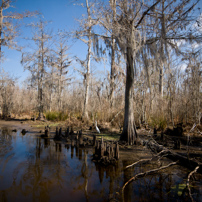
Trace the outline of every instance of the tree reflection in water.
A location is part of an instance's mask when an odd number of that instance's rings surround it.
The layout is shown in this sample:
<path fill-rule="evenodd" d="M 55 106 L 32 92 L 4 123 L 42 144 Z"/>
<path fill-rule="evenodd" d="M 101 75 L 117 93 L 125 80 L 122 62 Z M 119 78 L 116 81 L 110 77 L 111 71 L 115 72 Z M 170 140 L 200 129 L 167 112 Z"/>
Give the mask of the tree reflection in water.
<path fill-rule="evenodd" d="M 107 167 L 101 166 L 91 161 L 93 148 L 82 148 L 55 141 L 49 138 L 42 138 L 38 136 L 26 134 L 26 136 L 22 136 L 19 131 L 16 133 L 12 133 L 11 130 L 3 129 L 0 135 L 0 201 L 15 201 L 19 200 L 24 201 L 108 201 L 112 199 L 120 200 L 119 192 L 124 183 L 136 174 L 153 168 L 158 165 L 152 164 L 141 164 L 133 168 L 123 169 L 133 162 L 126 159 L 120 160 L 115 167 L 111 165 Z M 190 171 L 177 166 L 173 168 L 150 176 L 146 176 L 126 186 L 124 194 L 124 200 L 128 202 L 137 201 L 185 201 L 190 199 L 185 195 L 182 197 L 177 185 L 184 185 L 187 175 Z M 199 185 L 192 189 L 193 196 L 196 201 L 200 201 L 201 195 Z M 137 159 L 139 154 L 137 153 Z"/>

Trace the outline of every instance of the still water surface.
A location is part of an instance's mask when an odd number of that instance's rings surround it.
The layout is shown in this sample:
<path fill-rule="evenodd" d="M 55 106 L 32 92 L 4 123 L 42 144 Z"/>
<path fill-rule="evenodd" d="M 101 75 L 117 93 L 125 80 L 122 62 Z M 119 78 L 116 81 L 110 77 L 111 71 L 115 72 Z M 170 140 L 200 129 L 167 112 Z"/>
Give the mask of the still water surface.
<path fill-rule="evenodd" d="M 92 157 L 93 149 L 80 149 L 56 142 L 52 139 L 44 139 L 34 134 L 28 133 L 23 136 L 19 131 L 13 132 L 8 128 L 1 128 L 0 135 L 0 201 L 71 201 L 97 201 L 109 201 L 113 198 L 120 199 L 119 193 L 121 185 L 137 173 L 153 168 L 154 165 L 140 165 L 134 168 L 123 170 L 123 168 L 133 162 L 124 159 L 119 161 L 117 166 L 111 166 L 107 168 L 101 167 L 91 161 Z M 182 196 L 186 177 L 190 171 L 175 166 L 170 169 L 152 176 L 147 176 L 132 183 L 125 188 L 125 201 L 129 202 L 136 201 L 190 201 L 189 197 Z M 196 201 L 202 201 L 200 183 L 193 188 L 193 196 Z"/>

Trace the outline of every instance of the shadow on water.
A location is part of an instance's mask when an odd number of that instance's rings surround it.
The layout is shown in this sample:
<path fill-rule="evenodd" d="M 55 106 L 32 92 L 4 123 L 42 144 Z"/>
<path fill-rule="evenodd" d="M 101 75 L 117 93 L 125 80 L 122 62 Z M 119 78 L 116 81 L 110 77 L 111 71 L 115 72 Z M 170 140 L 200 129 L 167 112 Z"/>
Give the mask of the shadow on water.
<path fill-rule="evenodd" d="M 119 160 L 116 166 L 103 167 L 91 161 L 93 150 L 92 148 L 80 148 L 59 142 L 49 138 L 42 138 L 38 136 L 30 135 L 23 136 L 20 132 L 14 133 L 8 128 L 2 128 L 0 135 L 0 201 L 91 201 L 100 201 L 121 200 L 119 192 L 124 183 L 136 174 L 154 168 L 155 164 L 141 164 L 133 168 L 123 169 L 134 161 L 126 159 Z M 170 169 L 151 176 L 145 176 L 126 186 L 124 193 L 124 202 L 141 201 L 191 201 L 185 191 L 185 179 L 190 171 L 177 166 L 175 166 Z M 201 185 L 192 183 L 192 190 L 193 198 L 197 201 L 201 201 Z"/>

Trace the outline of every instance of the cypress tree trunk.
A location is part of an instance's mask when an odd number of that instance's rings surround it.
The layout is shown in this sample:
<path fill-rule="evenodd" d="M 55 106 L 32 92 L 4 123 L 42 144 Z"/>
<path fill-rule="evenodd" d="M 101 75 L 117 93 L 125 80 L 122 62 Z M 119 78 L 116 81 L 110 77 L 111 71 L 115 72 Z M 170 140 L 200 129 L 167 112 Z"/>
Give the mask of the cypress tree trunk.
<path fill-rule="evenodd" d="M 127 63 L 126 80 L 125 99 L 125 108 L 124 121 L 124 125 L 122 134 L 119 140 L 126 141 L 131 145 L 134 144 L 137 138 L 136 128 L 134 118 L 133 101 L 133 97 L 134 71 L 134 67 L 133 54 L 132 47 L 128 46 L 130 47 L 127 47 Z"/>

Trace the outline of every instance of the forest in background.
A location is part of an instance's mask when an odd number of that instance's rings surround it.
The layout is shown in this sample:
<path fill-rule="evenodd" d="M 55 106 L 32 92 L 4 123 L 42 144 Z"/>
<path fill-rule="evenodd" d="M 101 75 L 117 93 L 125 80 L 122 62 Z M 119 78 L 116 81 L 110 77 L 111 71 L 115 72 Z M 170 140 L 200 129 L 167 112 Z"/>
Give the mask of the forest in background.
<path fill-rule="evenodd" d="M 7 13 L 7 9 L 12 5 L 13 0 L 2 0 L 0 6 L 0 40 L 1 66 L 3 66 L 3 54 L 2 47 L 15 48 L 22 53 L 22 64 L 30 73 L 30 77 L 26 79 L 23 86 L 19 86 L 14 78 L 1 68 L 0 77 L 0 101 L 2 118 L 13 117 L 35 117 L 39 119 L 58 120 L 65 120 L 74 117 L 80 120 L 89 121 L 108 122 L 123 129 L 124 139 L 133 144 L 136 137 L 136 127 L 145 123 L 157 128 L 163 130 L 169 125 L 175 126 L 179 123 L 192 124 L 201 124 L 201 46 L 202 20 L 198 1 L 184 0 L 156 0 L 146 1 L 138 0 L 134 1 L 126 0 L 95 1 L 87 0 L 82 4 L 86 9 L 86 14 L 75 23 L 79 24 L 78 29 L 74 31 L 61 31 L 56 34 L 49 32 L 46 28 L 47 23 L 38 12 L 12 13 Z M 30 28 L 33 34 L 31 39 L 34 44 L 32 48 L 19 47 L 14 41 L 18 34 L 15 24 L 17 20 L 20 25 L 22 18 L 35 17 L 39 18 L 38 23 L 31 23 Z M 86 59 L 82 60 L 76 56 L 70 57 L 68 53 L 71 49 L 67 42 L 70 38 L 81 41 L 87 45 Z M 110 70 L 107 75 L 95 76 L 92 67 L 92 62 L 98 66 L 106 60 L 110 61 Z M 79 81 L 74 79 L 72 71 L 80 73 L 83 79 Z M 80 68 L 76 68 L 72 64 L 76 62 Z"/>

